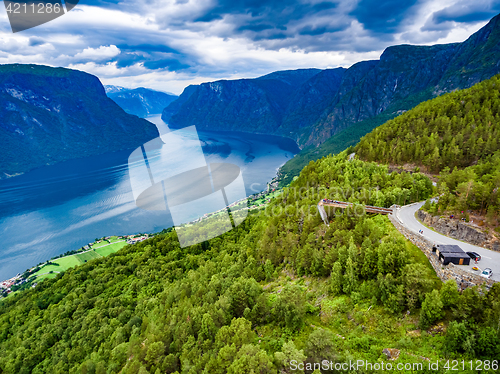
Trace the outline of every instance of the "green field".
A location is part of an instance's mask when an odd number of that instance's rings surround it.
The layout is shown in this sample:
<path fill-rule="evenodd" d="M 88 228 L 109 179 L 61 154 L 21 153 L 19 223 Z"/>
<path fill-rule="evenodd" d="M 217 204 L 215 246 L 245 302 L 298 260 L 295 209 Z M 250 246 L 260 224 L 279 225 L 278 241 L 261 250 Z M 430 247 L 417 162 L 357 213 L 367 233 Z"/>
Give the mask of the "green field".
<path fill-rule="evenodd" d="M 40 276 L 37 278 L 37 282 L 39 282 L 45 279 L 51 279 L 56 277 L 57 275 L 57 273 L 53 272 L 55 273 L 44 274 Z"/>
<path fill-rule="evenodd" d="M 108 245 L 109 243 L 105 241 L 100 242 L 102 243 L 97 243 L 93 245 L 92 246 L 93 249 L 96 249 L 101 247 L 104 246 Z"/>
<path fill-rule="evenodd" d="M 50 262 L 58 265 L 51 264 L 44 266 L 34 274 L 37 278 L 36 281 L 40 281 L 49 278 L 54 278 L 58 273 L 63 272 L 72 267 L 80 265 L 93 259 L 106 256 L 119 250 L 128 244 L 120 238 L 119 240 L 116 236 L 110 238 L 111 244 L 104 241 L 92 247 L 97 249 L 56 259 Z M 54 273 L 48 275 L 52 270 Z"/>
<path fill-rule="evenodd" d="M 67 256 L 52 261 L 52 262 L 59 263 L 61 267 L 61 269 L 65 270 L 78 265 L 81 263 L 73 256 Z"/>
<path fill-rule="evenodd" d="M 126 241 L 122 241 L 124 242 L 119 242 L 100 248 L 98 248 L 94 251 L 98 254 L 103 257 L 115 252 L 127 245 Z"/>
<path fill-rule="evenodd" d="M 47 273 L 51 271 L 58 272 L 60 272 L 66 270 L 66 268 L 64 268 L 61 266 L 52 265 L 48 265 L 43 267 L 34 274 L 37 276 L 38 276 L 41 274 Z M 54 262 L 56 261 L 51 261 Z"/>
<path fill-rule="evenodd" d="M 40 270 L 35 273 L 36 276 L 52 271 L 57 272 L 62 272 L 70 268 L 81 264 L 81 262 L 74 256 L 67 256 L 65 257 L 60 258 L 50 261 L 53 263 L 59 264 L 59 266 L 50 264 L 50 265 L 43 266 Z"/>
<path fill-rule="evenodd" d="M 252 200 L 248 199 L 248 205 L 250 206 L 263 204 L 268 200 L 275 198 L 283 193 L 283 189 L 280 188 L 261 197 L 255 200 Z"/>
<path fill-rule="evenodd" d="M 86 252 L 74 255 L 74 256 L 79 262 L 80 263 L 84 263 L 92 259 L 101 257 L 99 254 L 92 250 Z"/>

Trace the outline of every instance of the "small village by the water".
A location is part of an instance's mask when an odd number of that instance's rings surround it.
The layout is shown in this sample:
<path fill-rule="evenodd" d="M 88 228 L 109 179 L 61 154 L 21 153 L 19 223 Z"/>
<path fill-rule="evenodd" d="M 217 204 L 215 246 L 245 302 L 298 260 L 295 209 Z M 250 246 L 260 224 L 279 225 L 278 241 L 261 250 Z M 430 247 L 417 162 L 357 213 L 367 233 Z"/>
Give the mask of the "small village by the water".
<path fill-rule="evenodd" d="M 95 258 L 104 257 L 121 249 L 126 245 L 132 245 L 154 237 L 157 234 L 146 234 L 140 233 L 131 235 L 109 236 L 103 237 L 85 245 L 76 250 L 67 252 L 35 266 L 22 273 L 17 274 L 11 278 L 0 282 L 0 299 L 8 296 L 14 293 L 31 287 L 35 288 L 42 280 L 54 278 L 59 274 L 72 267 L 85 263 L 90 260 Z M 237 207 L 238 210 L 249 210 L 262 209 L 276 196 L 282 192 L 278 187 L 278 178 L 274 177 L 267 185 L 267 188 L 246 198 L 234 202 L 224 209 L 207 214 L 193 221 L 185 224 L 190 225 L 212 217 L 228 209 Z M 246 206 L 239 206 L 247 202 Z"/>

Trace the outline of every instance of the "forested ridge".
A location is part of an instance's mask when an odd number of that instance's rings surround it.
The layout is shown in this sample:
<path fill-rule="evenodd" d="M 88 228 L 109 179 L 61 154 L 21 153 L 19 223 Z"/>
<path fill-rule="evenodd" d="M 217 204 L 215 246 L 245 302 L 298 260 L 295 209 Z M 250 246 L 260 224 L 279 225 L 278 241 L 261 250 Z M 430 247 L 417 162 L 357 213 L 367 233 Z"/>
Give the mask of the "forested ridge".
<path fill-rule="evenodd" d="M 370 161 L 375 160 L 387 163 L 401 164 L 406 162 L 423 165 L 436 173 L 447 167 L 452 169 L 456 166 L 462 168 L 470 165 L 487 155 L 492 154 L 500 149 L 500 76 L 496 76 L 470 88 L 443 95 L 439 97 L 420 104 L 415 108 L 380 126 L 362 138 L 356 149 L 360 156 Z"/>
<path fill-rule="evenodd" d="M 385 216 L 361 214 L 359 205 L 345 211 L 330 212 L 331 225 L 324 225 L 316 211 L 317 200 L 325 197 L 382 206 L 424 199 L 432 194 L 432 183 L 422 173 L 389 173 L 387 167 L 348 158 L 346 152 L 309 163 L 297 180 L 263 210 L 250 216 L 237 228 L 213 240 L 181 249 L 174 230 L 70 270 L 0 303 L 0 373 L 278 373 L 290 373 L 289 361 L 312 363 L 326 359 L 336 363 L 359 359 L 374 362 L 386 360 L 383 348 L 400 348 L 400 362 L 424 362 L 422 357 L 444 360 L 448 358 L 492 359 L 500 355 L 498 328 L 500 313 L 500 288 L 497 284 L 488 292 L 470 288 L 459 294 L 454 282 L 442 284 L 421 251 L 403 238 Z M 446 333 L 431 329 L 438 322 L 444 323 Z"/>
<path fill-rule="evenodd" d="M 104 87 L 96 76 L 72 69 L 50 67 L 41 65 L 9 64 L 0 66 L 0 141 L 2 148 L 2 156 L 0 160 L 0 179 L 64 161 L 133 148 L 159 136 L 158 130 L 152 123 L 128 114 L 105 95 Z"/>
<path fill-rule="evenodd" d="M 500 75 L 467 89 L 453 92 L 423 103 L 394 119 L 387 122 L 362 138 L 354 150 L 362 159 L 400 165 L 408 163 L 417 166 L 425 167 L 429 172 L 439 174 L 439 188 L 440 198 L 439 209 L 458 212 L 471 209 L 483 214 L 487 213 L 489 221 L 494 222 L 500 208 Z"/>

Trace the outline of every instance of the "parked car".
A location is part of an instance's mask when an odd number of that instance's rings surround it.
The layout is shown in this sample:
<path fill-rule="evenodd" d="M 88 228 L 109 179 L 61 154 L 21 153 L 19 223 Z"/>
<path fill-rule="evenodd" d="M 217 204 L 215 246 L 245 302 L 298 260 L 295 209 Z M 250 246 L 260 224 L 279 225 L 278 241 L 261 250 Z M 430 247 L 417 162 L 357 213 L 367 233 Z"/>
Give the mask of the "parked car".
<path fill-rule="evenodd" d="M 483 277 L 487 278 L 491 278 L 492 274 L 492 270 L 489 268 L 485 268 L 480 275 Z"/>
<path fill-rule="evenodd" d="M 475 260 L 479 261 L 481 260 L 481 256 L 478 253 L 474 252 L 466 252 L 466 253 L 471 259 L 475 259 Z"/>

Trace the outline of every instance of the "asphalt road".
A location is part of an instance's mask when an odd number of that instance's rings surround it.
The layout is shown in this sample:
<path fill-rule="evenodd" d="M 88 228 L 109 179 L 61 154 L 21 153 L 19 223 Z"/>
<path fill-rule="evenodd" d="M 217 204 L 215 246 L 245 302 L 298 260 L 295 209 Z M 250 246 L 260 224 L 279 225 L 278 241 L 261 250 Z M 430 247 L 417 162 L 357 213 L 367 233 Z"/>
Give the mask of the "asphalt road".
<path fill-rule="evenodd" d="M 408 229 L 418 234 L 419 230 L 423 230 L 423 237 L 437 244 L 452 244 L 460 246 L 460 248 L 466 252 L 473 251 L 481 255 L 482 259 L 475 265 L 474 261 L 471 259 L 470 265 L 461 265 L 461 268 L 477 274 L 485 268 L 490 268 L 493 272 L 492 279 L 500 282 L 500 252 L 496 252 L 482 247 L 477 246 L 458 240 L 451 238 L 433 231 L 422 224 L 416 219 L 415 212 L 426 202 L 422 202 L 416 203 L 402 207 L 395 212 L 395 217 Z M 481 270 L 476 272 L 472 270 L 472 266 L 478 266 Z"/>

